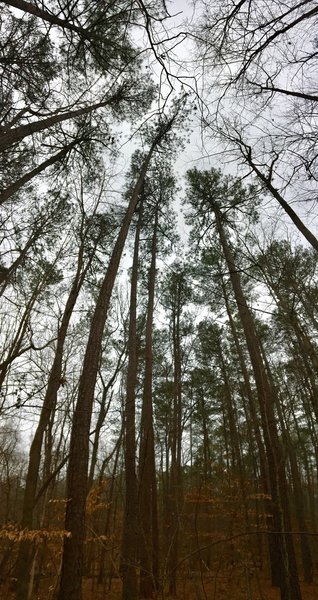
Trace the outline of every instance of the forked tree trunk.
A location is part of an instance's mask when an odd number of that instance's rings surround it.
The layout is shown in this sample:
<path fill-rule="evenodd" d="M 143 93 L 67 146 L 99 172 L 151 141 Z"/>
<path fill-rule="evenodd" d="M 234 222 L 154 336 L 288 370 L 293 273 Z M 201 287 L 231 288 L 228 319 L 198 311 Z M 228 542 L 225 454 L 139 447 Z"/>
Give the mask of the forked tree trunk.
<path fill-rule="evenodd" d="M 111 517 L 113 517 L 113 523 L 115 523 L 116 501 L 114 498 L 116 490 L 115 489 L 115 484 L 117 480 L 119 466 L 122 446 L 122 440 L 124 431 L 122 426 L 113 455 L 114 453 L 114 459 L 112 471 L 109 480 L 109 487 L 107 497 L 107 510 L 105 522 L 103 530 L 103 534 L 106 538 L 112 535 L 111 526 Z M 106 560 L 109 555 L 109 551 L 105 544 L 103 545 L 100 552 L 99 561 L 97 583 L 101 586 L 103 583 L 104 593 L 105 593 L 107 581 L 105 574 L 107 567 Z M 106 459 L 102 466 L 100 474 L 100 481 L 104 477 L 105 465 L 106 467 Z M 111 574 L 108 584 L 109 584 L 109 590 L 111 586 Z M 112 563 L 112 554 L 110 557 L 109 563 Z"/>
<path fill-rule="evenodd" d="M 43 227 L 39 226 L 36 231 L 32 234 L 26 243 L 23 249 L 21 249 L 19 255 L 13 262 L 10 266 L 6 268 L 1 270 L 0 275 L 0 284 L 2 284 L 0 291 L 0 296 L 3 295 L 12 277 L 18 268 L 22 265 L 25 258 L 29 250 L 32 246 L 37 240 L 40 236 L 42 232 L 42 228 Z"/>
<path fill-rule="evenodd" d="M 101 430 L 107 416 L 112 401 L 113 395 L 113 390 L 110 394 L 108 399 L 108 393 L 113 385 L 120 370 L 122 366 L 122 359 L 124 352 L 123 350 L 120 356 L 119 356 L 115 370 L 112 376 L 103 389 L 102 397 L 97 420 L 94 433 L 94 438 L 92 444 L 92 450 L 90 464 L 89 468 L 88 483 L 88 490 L 90 490 L 93 485 L 98 455 L 99 443 L 101 436 Z M 108 400 L 106 404 L 107 398 Z"/>
<path fill-rule="evenodd" d="M 16 332 L 8 350 L 6 358 L 2 362 L 0 366 L 0 390 L 2 387 L 7 375 L 8 369 L 14 360 L 23 354 L 26 350 L 22 347 L 29 324 L 32 311 L 41 289 L 41 284 L 37 284 L 25 308 Z M 31 351 L 32 344 L 26 348 Z"/>

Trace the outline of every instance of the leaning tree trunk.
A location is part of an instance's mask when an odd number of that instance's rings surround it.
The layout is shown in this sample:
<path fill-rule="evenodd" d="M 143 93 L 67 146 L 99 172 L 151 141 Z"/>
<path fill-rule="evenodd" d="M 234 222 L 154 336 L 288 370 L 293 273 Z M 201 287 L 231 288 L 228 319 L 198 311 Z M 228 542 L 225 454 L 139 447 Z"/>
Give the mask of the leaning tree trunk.
<path fill-rule="evenodd" d="M 2 0 L 3 3 L 14 8 L 16 8 L 33 16 L 41 19 L 47 22 L 51 25 L 56 25 L 60 27 L 64 30 L 67 29 L 78 34 L 85 39 L 90 39 L 89 31 L 66 20 L 58 17 L 51 13 L 44 10 L 35 4 L 32 3 L 25 0 Z"/>
<path fill-rule="evenodd" d="M 65 158 L 66 156 L 79 141 L 80 140 L 74 140 L 63 148 L 58 152 L 49 158 L 38 165 L 30 171 L 26 173 L 17 180 L 7 187 L 0 192 L 0 205 L 7 201 L 10 197 L 16 193 L 25 185 L 35 177 L 44 171 L 44 170 Z"/>
<path fill-rule="evenodd" d="M 316 236 L 308 229 L 304 223 L 297 214 L 292 208 L 286 201 L 272 183 L 271 179 L 265 175 L 257 166 L 253 161 L 251 153 L 251 149 L 248 149 L 246 156 L 246 159 L 248 163 L 265 186 L 268 190 L 278 202 L 285 212 L 286 212 L 297 228 L 309 243 L 317 252 L 318 250 L 318 240 Z"/>
<path fill-rule="evenodd" d="M 218 207 L 214 206 L 216 218 L 216 224 L 220 240 L 228 268 L 240 318 L 244 332 L 253 370 L 260 408 L 270 481 L 272 500 L 272 511 L 276 542 L 279 549 L 279 555 L 280 579 L 279 583 L 281 600 L 301 600 L 301 594 L 291 528 L 290 508 L 288 503 L 287 482 L 283 450 L 279 440 L 274 411 L 275 397 L 263 362 L 260 344 L 252 315 L 247 303 L 243 292 L 239 273 L 229 246 Z"/>
<path fill-rule="evenodd" d="M 87 114 L 88 114 L 100 108 L 108 106 L 115 102 L 116 102 L 116 93 L 112 96 L 104 101 L 86 106 L 75 110 L 70 110 L 58 113 L 37 121 L 33 121 L 27 124 L 17 126 L 8 131 L 9 132 L 0 133 L 0 151 L 3 151 L 21 141 L 25 138 L 38 132 L 44 131 L 61 122 Z"/>
<path fill-rule="evenodd" d="M 89 434 L 95 387 L 97 376 L 104 328 L 109 308 L 111 296 L 121 257 L 131 221 L 138 202 L 139 196 L 150 160 L 156 148 L 173 125 L 176 114 L 167 123 L 163 125 L 154 140 L 141 167 L 141 171 L 132 193 L 109 263 L 98 297 L 92 320 L 80 378 L 78 398 L 73 418 L 70 445 L 70 456 L 67 477 L 67 496 L 68 500 L 66 509 L 65 528 L 70 534 L 64 541 L 60 587 L 58 600 L 81 600 L 81 583 L 83 567 L 83 549 L 85 534 L 85 510 L 87 491 L 87 475 L 89 455 Z"/>

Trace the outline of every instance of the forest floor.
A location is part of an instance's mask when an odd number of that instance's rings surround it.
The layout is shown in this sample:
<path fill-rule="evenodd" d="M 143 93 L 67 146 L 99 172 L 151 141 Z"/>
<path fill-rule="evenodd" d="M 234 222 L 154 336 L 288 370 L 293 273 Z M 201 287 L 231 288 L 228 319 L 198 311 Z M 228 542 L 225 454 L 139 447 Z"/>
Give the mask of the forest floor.
<path fill-rule="evenodd" d="M 280 595 L 279 590 L 272 587 L 267 580 L 253 578 L 250 582 L 234 579 L 229 581 L 227 576 L 218 576 L 210 580 L 206 580 L 202 583 L 200 579 L 185 579 L 179 581 L 177 598 L 180 600 L 280 600 Z M 121 582 L 114 580 L 110 591 L 103 590 L 101 586 L 92 588 L 92 582 L 88 580 L 84 582 L 84 593 L 83 600 L 121 600 Z M 318 583 L 310 585 L 301 583 L 302 596 L 303 600 L 318 600 Z M 156 600 L 176 600 L 175 597 L 170 596 L 166 593 L 159 593 Z"/>
<path fill-rule="evenodd" d="M 272 587 L 268 581 L 260 580 L 258 582 L 252 580 L 249 585 L 235 581 L 229 581 L 223 577 L 218 577 L 217 580 L 204 581 L 204 585 L 198 580 L 180 580 L 178 588 L 178 594 L 177 598 L 180 600 L 280 600 L 280 595 L 278 589 Z M 92 591 L 90 582 L 87 582 L 84 588 L 86 593 L 85 594 L 83 600 L 121 600 L 121 584 L 115 581 L 111 591 L 106 593 L 101 589 Z M 303 600 L 318 600 L 318 584 L 309 585 L 301 584 L 302 594 Z M 177 600 L 167 594 L 159 593 L 156 600 Z"/>
<path fill-rule="evenodd" d="M 253 577 L 249 581 L 239 580 L 235 578 L 229 580 L 229 578 L 218 574 L 217 577 L 206 579 L 203 582 L 199 579 L 184 579 L 179 581 L 177 598 L 180 600 L 280 600 L 280 595 L 277 588 L 273 588 L 267 580 Z M 83 585 L 83 600 L 121 600 L 121 580 L 113 579 L 111 590 L 106 587 L 96 585 L 91 579 L 85 579 Z M 317 600 L 318 596 L 318 583 L 310 585 L 301 582 L 302 600 Z M 33 595 L 33 600 L 50 600 L 51 594 L 46 584 L 45 588 L 41 585 L 39 591 Z M 0 588 L 0 598 L 4 600 L 14 600 L 14 595 L 4 586 Z M 157 600 L 176 600 L 175 598 L 166 593 L 158 593 Z"/>

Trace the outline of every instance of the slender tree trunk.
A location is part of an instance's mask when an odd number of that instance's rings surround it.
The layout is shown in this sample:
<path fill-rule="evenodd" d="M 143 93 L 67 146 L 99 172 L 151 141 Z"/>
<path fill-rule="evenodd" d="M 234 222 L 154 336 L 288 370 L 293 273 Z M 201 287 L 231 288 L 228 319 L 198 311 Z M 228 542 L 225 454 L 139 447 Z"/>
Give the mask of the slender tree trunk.
<path fill-rule="evenodd" d="M 73 24 L 52 14 L 25 0 L 1 0 L 2 3 L 30 14 L 43 20 L 51 24 L 59 26 L 63 29 L 67 29 L 74 32 L 78 33 L 83 36 L 89 37 L 89 32 L 86 33 L 84 29 Z"/>
<path fill-rule="evenodd" d="M 65 112 L 51 115 L 38 121 L 31 121 L 30 123 L 16 127 L 7 132 L 0 134 L 0 152 L 19 142 L 25 138 L 38 132 L 44 131 L 57 124 L 69 119 L 88 114 L 100 108 L 111 105 L 111 104 L 116 102 L 117 97 L 119 98 L 120 94 L 120 90 L 118 93 L 104 101 L 86 106 L 75 110 L 69 110 Z"/>
<path fill-rule="evenodd" d="M 226 416 L 226 420 L 229 426 L 230 440 L 230 445 L 232 456 L 232 468 L 234 472 L 237 472 L 240 482 L 242 492 L 244 488 L 244 473 L 241 452 L 240 441 L 235 414 L 235 410 L 233 405 L 230 382 L 229 383 L 228 375 L 224 358 L 222 351 L 221 344 L 218 344 L 218 355 L 221 373 L 224 385 L 224 392 L 223 396 L 224 400 L 224 405 Z"/>
<path fill-rule="evenodd" d="M 224 254 L 227 263 L 237 305 L 244 332 L 254 374 L 261 414 L 271 488 L 272 502 L 272 510 L 274 527 L 277 532 L 276 541 L 280 551 L 279 563 L 280 569 L 280 588 L 281 600 L 301 600 L 301 594 L 292 535 L 291 530 L 291 522 L 286 479 L 284 454 L 279 439 L 276 424 L 274 409 L 274 395 L 263 363 L 261 350 L 253 318 L 243 293 L 239 274 L 228 243 L 218 207 L 214 206 L 217 228 Z"/>
<path fill-rule="evenodd" d="M 139 216 L 136 228 L 131 281 L 129 322 L 128 355 L 127 383 L 125 413 L 125 494 L 124 517 L 122 541 L 122 561 L 121 565 L 123 580 L 122 600 L 138 600 L 137 561 L 138 539 L 138 495 L 136 473 L 136 444 L 135 411 L 137 376 L 137 292 L 140 234 L 142 222 L 142 199 L 139 208 Z"/>
<path fill-rule="evenodd" d="M 270 492 L 270 486 L 268 470 L 265 449 L 260 430 L 259 418 L 257 414 L 257 409 L 253 392 L 251 386 L 250 379 L 243 351 L 235 323 L 232 315 L 222 274 L 220 273 L 222 281 L 222 288 L 231 330 L 239 360 L 241 371 L 243 376 L 244 386 L 243 393 L 247 396 L 249 410 L 251 417 L 256 442 L 258 450 L 259 458 L 260 470 L 263 492 L 268 499 Z M 272 585 L 278 585 L 280 576 L 279 567 L 279 561 L 278 548 L 273 535 L 269 534 L 267 538 L 269 554 L 271 575 Z M 271 505 L 270 500 L 264 499 L 264 509 L 266 514 L 270 515 Z M 267 526 L 270 532 L 273 528 L 272 519 L 266 516 Z"/>
<path fill-rule="evenodd" d="M 177 568 L 179 549 L 180 518 L 181 514 L 183 498 L 181 464 L 182 434 L 182 410 L 181 355 L 180 320 L 182 308 L 181 301 L 181 291 L 182 281 L 178 279 L 172 312 L 172 332 L 174 383 L 173 412 L 172 419 L 171 442 L 171 463 L 169 481 L 169 507 L 170 535 L 168 567 L 169 573 L 169 594 L 177 596 Z"/>
<path fill-rule="evenodd" d="M 101 403 L 94 434 L 92 453 L 90 464 L 88 480 L 88 490 L 92 487 L 94 479 L 95 467 L 96 467 L 99 444 L 101 430 L 107 416 L 110 406 L 112 398 L 112 392 L 108 401 L 106 405 L 106 402 L 109 391 L 112 387 L 121 368 L 123 356 L 125 352 L 125 349 L 123 349 L 118 358 L 116 367 L 113 374 L 107 383 L 104 387 L 103 390 Z"/>
<path fill-rule="evenodd" d="M 318 240 L 314 234 L 309 230 L 300 218 L 296 213 L 286 201 L 279 192 L 273 185 L 270 178 L 265 176 L 262 172 L 256 165 L 253 161 L 250 148 L 246 148 L 247 152 L 245 156 L 248 163 L 259 178 L 265 186 L 270 192 L 290 218 L 294 224 L 301 233 L 313 248 L 318 252 Z"/>
<path fill-rule="evenodd" d="M 7 201 L 12 195 L 19 191 L 22 187 L 47 168 L 51 166 L 64 158 L 72 149 L 79 141 L 73 141 L 57 153 L 41 163 L 36 167 L 21 177 L 9 186 L 0 192 L 0 205 Z"/>
<path fill-rule="evenodd" d="M 43 440 L 44 433 L 50 422 L 56 406 L 58 390 L 61 384 L 63 351 L 69 324 L 77 298 L 90 262 L 90 260 L 83 271 L 83 258 L 84 246 L 83 244 L 78 255 L 77 271 L 66 303 L 60 327 L 58 332 L 56 350 L 41 411 L 40 418 L 30 447 L 28 468 L 24 493 L 21 526 L 24 528 L 33 528 L 33 516 L 40 465 Z M 29 569 L 31 557 L 30 552 L 31 545 L 27 542 L 22 542 L 20 546 L 15 570 L 17 582 L 16 589 L 16 596 L 17 600 L 25 600 L 28 583 Z"/>
<path fill-rule="evenodd" d="M 300 536 L 300 541 L 302 561 L 304 577 L 304 581 L 309 584 L 313 582 L 313 562 L 309 542 L 309 538 L 306 534 L 308 530 L 306 522 L 304 506 L 304 496 L 302 490 L 302 483 L 298 466 L 297 459 L 293 443 L 287 427 L 285 421 L 277 390 L 275 394 L 277 413 L 278 413 L 281 430 L 288 456 L 290 465 L 291 477 L 293 486 L 295 511 L 299 530 L 305 534 Z M 276 390 L 270 366 L 267 360 L 263 346 L 261 345 L 265 364 L 270 378 L 272 382 L 273 389 Z"/>
<path fill-rule="evenodd" d="M 107 503 L 108 505 L 106 518 L 103 533 L 105 537 L 110 536 L 110 531 L 111 517 L 114 512 L 114 506 L 115 484 L 117 475 L 118 465 L 122 446 L 123 426 L 122 428 L 116 446 L 115 450 L 115 454 L 114 463 L 109 483 L 109 491 L 107 499 Z M 105 568 L 107 550 L 104 544 L 100 554 L 99 566 L 98 571 L 98 583 L 106 585 Z M 101 468 L 100 478 L 104 477 L 104 472 L 105 466 L 103 466 L 102 470 Z M 111 586 L 111 580 L 110 583 Z"/>
<path fill-rule="evenodd" d="M 154 439 L 152 393 L 153 343 L 152 339 L 156 267 L 158 212 L 158 204 L 156 208 L 151 254 L 151 261 L 148 284 L 148 299 L 145 344 L 145 368 L 141 425 L 140 452 L 139 477 L 139 500 L 140 522 L 141 529 L 140 534 L 140 597 L 145 598 L 153 598 L 156 588 L 156 583 L 154 577 L 154 566 L 153 561 L 155 554 L 154 541 L 153 536 L 155 532 L 154 523 L 154 507 L 156 513 L 157 497 Z"/>
<path fill-rule="evenodd" d="M 60 588 L 58 600 L 81 600 L 81 582 L 83 566 L 83 548 L 85 533 L 85 508 L 87 492 L 87 474 L 89 454 L 89 434 L 95 387 L 98 370 L 104 328 L 108 312 L 112 292 L 120 261 L 130 225 L 139 197 L 148 166 L 155 149 L 173 125 L 176 115 L 163 125 L 154 140 L 143 163 L 120 229 L 98 297 L 92 320 L 79 386 L 78 399 L 73 418 L 70 446 L 70 457 L 67 478 L 67 503 L 65 523 L 65 529 L 71 534 L 64 541 Z"/>
<path fill-rule="evenodd" d="M 35 242 L 40 236 L 42 232 L 42 227 L 40 226 L 31 236 L 26 243 L 23 249 L 21 250 L 19 255 L 7 269 L 0 271 L 0 284 L 3 284 L 0 290 L 0 296 L 2 296 L 12 276 L 20 265 L 22 265 L 25 258 L 29 250 Z"/>

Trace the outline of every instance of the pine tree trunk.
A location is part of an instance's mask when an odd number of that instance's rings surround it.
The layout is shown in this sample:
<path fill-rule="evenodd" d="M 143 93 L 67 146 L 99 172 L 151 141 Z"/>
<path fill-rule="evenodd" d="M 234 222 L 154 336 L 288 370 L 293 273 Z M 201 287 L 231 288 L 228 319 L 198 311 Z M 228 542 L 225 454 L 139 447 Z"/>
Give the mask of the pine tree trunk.
<path fill-rule="evenodd" d="M 73 24 L 52 14 L 25 0 L 2 0 L 3 3 L 39 18 L 51 24 L 59 26 L 63 29 L 67 29 L 75 32 L 85 37 L 88 37 L 88 33 L 86 33 L 84 29 Z"/>
<path fill-rule="evenodd" d="M 152 391 L 152 369 L 153 365 L 152 348 L 152 338 L 156 268 L 158 213 L 158 204 L 156 208 L 151 254 L 151 261 L 148 284 L 148 299 L 145 344 L 145 368 L 140 439 L 139 484 L 140 537 L 140 597 L 145 598 L 153 598 L 156 588 L 153 559 L 154 559 L 156 550 L 153 537 L 157 527 L 155 521 L 157 497 L 153 418 Z"/>
<path fill-rule="evenodd" d="M 65 523 L 65 528 L 70 534 L 64 541 L 60 588 L 58 600 L 81 600 L 81 582 L 83 567 L 83 549 L 85 534 L 85 510 L 88 478 L 89 436 L 91 417 L 104 328 L 110 303 L 113 288 L 121 257 L 131 221 L 137 204 L 144 179 L 152 154 L 173 121 L 172 118 L 163 131 L 155 139 L 150 148 L 141 168 L 140 174 L 136 183 L 119 232 L 99 294 L 93 316 L 80 379 L 78 398 L 73 418 L 70 446 L 70 455 L 67 478 L 67 503 Z"/>
<path fill-rule="evenodd" d="M 152 143 L 140 170 L 140 174 L 132 192 L 131 198 L 124 217 L 97 300 L 92 320 L 80 378 L 78 398 L 73 418 L 70 445 L 70 456 L 67 477 L 67 502 L 65 522 L 65 529 L 71 534 L 64 541 L 60 587 L 58 600 L 81 600 L 81 583 L 83 568 L 83 550 L 85 535 L 85 512 L 88 478 L 89 442 L 89 435 L 94 396 L 104 329 L 110 303 L 113 288 L 131 221 L 137 205 L 149 163 L 155 150 L 172 127 L 178 113 L 176 111 L 170 119 L 162 124 Z"/>
<path fill-rule="evenodd" d="M 259 457 L 261 481 L 262 481 L 263 493 L 265 494 L 264 507 L 266 515 L 270 514 L 271 507 L 268 498 L 270 491 L 270 486 L 268 470 L 265 449 L 260 430 L 260 425 L 257 410 L 246 363 L 234 320 L 233 319 L 222 275 L 222 282 L 223 296 L 225 300 L 227 312 L 229 319 L 230 326 L 234 341 L 244 382 L 244 392 L 248 400 L 248 405 L 253 427 Z M 272 585 L 278 585 L 280 576 L 279 570 L 278 549 L 275 541 L 275 537 L 270 533 L 267 537 Z M 273 529 L 272 519 L 267 516 L 266 519 L 269 532 Z"/>
<path fill-rule="evenodd" d="M 65 307 L 60 327 L 58 331 L 56 349 L 54 358 L 50 373 L 45 396 L 43 402 L 39 421 L 30 447 L 28 467 L 25 485 L 21 524 L 22 528 L 32 529 L 33 525 L 33 516 L 35 505 L 36 494 L 41 458 L 44 433 L 50 422 L 56 406 L 58 389 L 61 385 L 63 350 L 69 324 L 73 311 L 86 271 L 82 271 L 84 246 L 82 245 L 79 253 L 77 265 L 77 270 Z M 17 600 L 25 600 L 29 582 L 30 561 L 32 560 L 31 545 L 27 542 L 22 542 L 19 549 L 15 570 L 16 584 L 16 596 Z"/>
<path fill-rule="evenodd" d="M 170 498 L 169 507 L 169 525 L 170 535 L 168 560 L 169 580 L 169 594 L 173 596 L 177 596 L 177 568 L 179 549 L 179 542 L 180 520 L 183 499 L 181 465 L 182 431 L 182 399 L 181 376 L 181 344 L 180 335 L 181 297 L 181 288 L 182 282 L 178 280 L 172 315 L 172 333 L 173 355 L 174 383 L 173 415 L 171 437 L 171 463 L 169 481 L 169 494 Z"/>
<path fill-rule="evenodd" d="M 263 363 L 261 350 L 252 315 L 248 307 L 241 285 L 240 276 L 230 249 L 223 226 L 219 209 L 215 206 L 216 224 L 222 247 L 227 264 L 234 293 L 247 344 L 256 384 L 262 420 L 262 425 L 266 451 L 271 490 L 273 522 L 276 542 L 279 549 L 279 563 L 280 579 L 279 583 L 281 600 L 301 600 L 301 594 L 292 535 L 291 530 L 291 524 L 284 456 L 282 448 L 279 440 L 274 411 L 274 395 Z"/>
<path fill-rule="evenodd" d="M 137 376 L 137 291 L 140 233 L 142 221 L 142 199 L 139 208 L 139 216 L 136 228 L 131 281 L 129 324 L 128 353 L 127 387 L 126 392 L 125 419 L 125 487 L 124 518 L 122 540 L 122 555 L 121 566 L 123 582 L 122 600 L 138 600 L 137 561 L 138 539 L 138 498 L 136 472 L 136 442 L 135 419 L 135 411 Z"/>
<path fill-rule="evenodd" d="M 248 163 L 265 186 L 277 201 L 290 218 L 300 232 L 314 249 L 318 252 L 318 240 L 314 234 L 309 230 L 300 218 L 286 201 L 281 195 L 278 190 L 274 187 L 270 179 L 263 174 L 253 161 L 251 154 L 251 149 L 249 149 L 247 153 L 246 158 Z"/>
<path fill-rule="evenodd" d="M 0 192 L 0 206 L 5 202 L 13 195 L 17 192 L 25 185 L 35 177 L 46 169 L 64 158 L 71 149 L 79 142 L 73 141 L 57 153 L 41 163 L 36 167 L 21 177 L 16 181 L 6 188 Z"/>
<path fill-rule="evenodd" d="M 22 125 L 12 129 L 7 132 L 0 134 L 0 152 L 21 141 L 25 138 L 38 132 L 44 131 L 57 124 L 69 119 L 88 114 L 100 108 L 110 105 L 116 101 L 116 94 L 105 101 L 86 106 L 79 109 L 66 111 L 62 113 L 54 114 L 38 121 L 32 121 L 28 124 Z"/>

